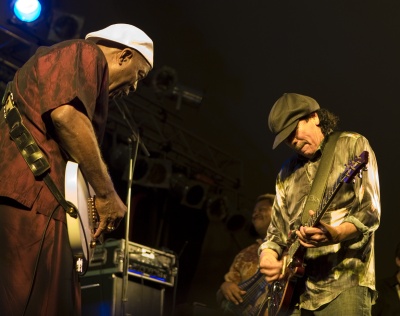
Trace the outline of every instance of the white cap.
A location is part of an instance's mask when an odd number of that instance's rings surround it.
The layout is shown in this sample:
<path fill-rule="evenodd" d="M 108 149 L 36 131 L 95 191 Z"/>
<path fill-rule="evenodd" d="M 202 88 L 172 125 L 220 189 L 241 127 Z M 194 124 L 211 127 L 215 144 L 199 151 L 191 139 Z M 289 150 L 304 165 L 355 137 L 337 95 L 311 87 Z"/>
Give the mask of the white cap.
<path fill-rule="evenodd" d="M 118 43 L 134 49 L 143 55 L 144 58 L 148 61 L 153 69 L 153 42 L 143 31 L 136 27 L 132 25 L 126 24 L 113 24 L 103 29 L 98 31 L 92 32 L 86 35 L 85 39 L 89 38 L 93 41 L 96 42 L 103 39 Z"/>

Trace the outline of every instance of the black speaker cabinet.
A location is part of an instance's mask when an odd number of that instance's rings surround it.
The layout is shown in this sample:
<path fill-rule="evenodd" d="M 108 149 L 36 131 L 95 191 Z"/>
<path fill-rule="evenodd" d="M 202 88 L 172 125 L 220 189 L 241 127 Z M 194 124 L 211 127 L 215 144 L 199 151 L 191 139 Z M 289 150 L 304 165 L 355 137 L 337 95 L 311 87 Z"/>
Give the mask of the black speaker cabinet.
<path fill-rule="evenodd" d="M 140 278 L 129 276 L 127 291 L 127 300 L 124 304 L 122 300 L 122 293 L 123 279 L 120 275 L 112 274 L 104 274 L 95 276 L 83 277 L 81 280 L 82 306 L 82 316 L 163 316 L 164 294 L 165 289 L 157 284 L 152 283 Z"/>

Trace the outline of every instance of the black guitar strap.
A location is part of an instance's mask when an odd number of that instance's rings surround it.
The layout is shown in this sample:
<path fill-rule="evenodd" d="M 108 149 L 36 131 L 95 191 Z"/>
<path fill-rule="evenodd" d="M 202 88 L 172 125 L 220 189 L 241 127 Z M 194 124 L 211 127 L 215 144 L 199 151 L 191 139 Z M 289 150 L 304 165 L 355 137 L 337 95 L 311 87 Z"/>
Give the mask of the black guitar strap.
<path fill-rule="evenodd" d="M 77 209 L 73 204 L 65 200 L 64 196 L 56 186 L 49 173 L 50 165 L 44 154 L 39 147 L 32 135 L 23 123 L 22 118 L 18 109 L 15 104 L 11 90 L 11 81 L 7 85 L 2 101 L 5 121 L 9 127 L 9 134 L 17 146 L 24 159 L 36 178 L 42 177 L 44 181 L 57 200 L 67 213 L 75 218 L 77 217 Z"/>
<path fill-rule="evenodd" d="M 320 163 L 312 185 L 311 189 L 304 207 L 301 221 L 302 225 L 306 225 L 310 217 L 308 210 L 317 210 L 321 203 L 322 198 L 326 188 L 328 176 L 330 172 L 331 166 L 333 161 L 335 145 L 341 133 L 342 132 L 334 132 L 329 135 L 323 151 Z"/>

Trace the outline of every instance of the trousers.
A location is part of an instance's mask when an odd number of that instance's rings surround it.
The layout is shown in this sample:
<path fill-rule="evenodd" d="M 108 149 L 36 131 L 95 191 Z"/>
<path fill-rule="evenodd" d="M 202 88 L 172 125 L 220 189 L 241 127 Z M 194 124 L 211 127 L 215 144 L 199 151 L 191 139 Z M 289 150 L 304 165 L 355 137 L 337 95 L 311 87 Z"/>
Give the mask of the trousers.
<path fill-rule="evenodd" d="M 69 242 L 67 228 L 64 222 L 50 218 L 31 209 L 25 208 L 11 199 L 0 197 L 0 239 L 2 243 L 2 253 L 0 257 L 0 306 L 1 314 L 11 316 L 79 316 L 81 312 L 81 305 L 79 280 L 74 268 L 72 252 Z"/>

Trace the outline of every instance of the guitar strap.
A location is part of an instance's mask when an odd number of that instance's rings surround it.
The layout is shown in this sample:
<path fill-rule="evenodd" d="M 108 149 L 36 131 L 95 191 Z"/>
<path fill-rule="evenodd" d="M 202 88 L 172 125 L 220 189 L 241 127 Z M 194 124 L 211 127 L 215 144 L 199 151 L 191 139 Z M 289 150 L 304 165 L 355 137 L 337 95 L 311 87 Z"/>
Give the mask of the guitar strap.
<path fill-rule="evenodd" d="M 329 135 L 323 151 L 320 163 L 317 171 L 309 194 L 303 210 L 301 222 L 305 227 L 310 217 L 308 210 L 317 210 L 321 203 L 321 200 L 325 191 L 327 183 L 328 175 L 330 171 L 333 160 L 336 142 L 342 132 L 334 132 Z"/>
<path fill-rule="evenodd" d="M 21 115 L 15 104 L 11 90 L 11 81 L 7 85 L 2 101 L 5 121 L 9 127 L 9 134 L 17 146 L 24 159 L 36 178 L 40 178 L 41 177 L 57 200 L 67 213 L 76 219 L 78 213 L 76 207 L 70 202 L 65 200 L 64 196 L 56 186 L 49 173 L 50 165 L 44 154 L 39 147 L 32 135 L 23 123 Z"/>

